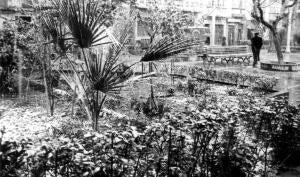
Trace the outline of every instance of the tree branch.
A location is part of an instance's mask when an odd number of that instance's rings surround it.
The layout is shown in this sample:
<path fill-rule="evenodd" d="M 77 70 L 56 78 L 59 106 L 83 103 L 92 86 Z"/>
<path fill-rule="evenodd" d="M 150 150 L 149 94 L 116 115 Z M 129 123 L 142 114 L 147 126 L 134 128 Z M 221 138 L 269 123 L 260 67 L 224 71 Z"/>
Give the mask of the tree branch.
<path fill-rule="evenodd" d="M 290 8 L 296 5 L 298 1 L 299 0 L 293 0 L 292 4 L 286 5 L 285 4 L 285 8 Z"/>
<path fill-rule="evenodd" d="M 276 25 L 284 18 L 288 16 L 288 13 L 284 13 L 280 15 L 276 17 L 276 18 L 273 23 L 275 25 Z"/>
<path fill-rule="evenodd" d="M 263 10 L 261 6 L 261 2 L 259 0 L 257 3 L 257 8 L 259 12 L 259 15 L 253 12 L 251 14 L 252 17 L 259 22 L 261 22 L 263 25 L 272 30 L 273 28 L 273 26 L 269 23 L 266 21 L 265 21 L 264 17 L 263 13 L 264 14 Z M 254 5 L 255 3 L 255 1 L 253 0 Z"/>
<path fill-rule="evenodd" d="M 292 7 L 296 5 L 298 1 L 299 0 L 293 0 L 291 4 L 285 4 L 285 0 L 282 1 L 283 10 L 282 8 L 282 13 L 278 16 L 276 18 L 274 22 L 273 21 L 274 25 L 277 25 L 283 18 L 287 17 L 289 13 L 286 13 L 285 10 L 287 10 L 287 9 Z"/>

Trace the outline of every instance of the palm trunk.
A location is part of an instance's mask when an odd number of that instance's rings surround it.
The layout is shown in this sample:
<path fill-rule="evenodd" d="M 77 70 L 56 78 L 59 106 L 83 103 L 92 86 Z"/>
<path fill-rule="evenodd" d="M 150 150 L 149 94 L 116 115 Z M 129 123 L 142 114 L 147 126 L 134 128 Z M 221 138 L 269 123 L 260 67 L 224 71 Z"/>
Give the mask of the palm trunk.
<path fill-rule="evenodd" d="M 158 109 L 157 106 L 154 94 L 153 83 L 153 81 L 151 77 L 150 79 L 150 83 L 151 87 L 150 92 L 151 96 L 150 94 L 151 99 L 150 104 L 151 109 L 155 109 L 156 110 Z M 153 63 L 151 62 L 149 62 L 149 73 L 153 72 L 153 65 L 152 67 Z"/>
<path fill-rule="evenodd" d="M 55 104 L 53 91 L 53 87 L 52 80 L 54 79 L 51 74 L 52 73 L 51 66 L 51 62 L 48 54 L 47 46 L 45 46 L 44 51 L 44 56 L 45 58 L 43 60 L 43 73 L 45 89 L 46 94 L 48 101 L 49 111 L 51 116 L 53 116 L 54 112 L 54 104 Z"/>
<path fill-rule="evenodd" d="M 92 116 L 93 123 L 92 121 L 93 129 L 96 131 L 98 131 L 99 126 L 98 122 L 99 123 L 100 114 L 101 112 L 106 99 L 106 95 L 99 92 L 97 92 L 95 97 L 92 99 L 94 99 L 93 102 L 93 108 L 91 108 Z"/>

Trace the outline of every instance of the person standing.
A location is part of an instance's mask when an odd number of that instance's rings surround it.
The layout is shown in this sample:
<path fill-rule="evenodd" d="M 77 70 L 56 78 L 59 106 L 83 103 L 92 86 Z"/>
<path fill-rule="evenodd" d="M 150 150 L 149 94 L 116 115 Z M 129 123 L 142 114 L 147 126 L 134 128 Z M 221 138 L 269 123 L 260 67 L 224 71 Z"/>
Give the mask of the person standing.
<path fill-rule="evenodd" d="M 259 60 L 260 62 L 260 51 L 262 47 L 263 43 L 262 39 L 259 35 L 259 33 L 255 33 L 255 35 L 251 40 L 251 44 L 253 55 L 254 63 L 253 61 L 253 66 L 254 68 Z"/>
<path fill-rule="evenodd" d="M 210 45 L 210 37 L 207 36 L 205 42 L 204 41 L 205 45 Z"/>
<path fill-rule="evenodd" d="M 226 46 L 227 44 L 226 37 L 224 35 L 222 38 L 222 46 Z"/>

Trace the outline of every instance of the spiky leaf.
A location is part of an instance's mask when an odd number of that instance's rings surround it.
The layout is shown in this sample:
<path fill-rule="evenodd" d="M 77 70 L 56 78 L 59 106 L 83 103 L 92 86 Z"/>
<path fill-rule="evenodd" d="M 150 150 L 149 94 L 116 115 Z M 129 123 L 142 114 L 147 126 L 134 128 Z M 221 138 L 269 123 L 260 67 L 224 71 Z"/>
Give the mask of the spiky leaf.
<path fill-rule="evenodd" d="M 168 58 L 168 57 L 176 55 L 189 49 L 193 46 L 201 44 L 200 43 L 200 41 L 191 39 L 180 39 L 182 38 L 176 39 L 168 38 L 166 37 L 151 45 L 144 55 L 140 61 L 143 62 L 156 61 Z"/>
<path fill-rule="evenodd" d="M 77 45 L 81 48 L 88 48 L 94 46 L 103 44 L 108 42 L 103 42 L 103 40 L 108 37 L 105 33 L 105 23 L 108 17 L 103 14 L 107 11 L 104 9 L 100 9 L 99 3 L 99 1 L 89 0 L 63 0 L 61 2 L 57 0 L 55 4 L 60 14 L 64 19 L 71 32 L 74 39 Z"/>

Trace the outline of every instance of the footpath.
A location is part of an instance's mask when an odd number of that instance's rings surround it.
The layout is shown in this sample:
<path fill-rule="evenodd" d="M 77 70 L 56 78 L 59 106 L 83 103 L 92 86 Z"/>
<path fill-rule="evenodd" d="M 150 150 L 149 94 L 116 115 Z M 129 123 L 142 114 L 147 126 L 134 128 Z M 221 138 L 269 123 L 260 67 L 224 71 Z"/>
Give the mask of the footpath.
<path fill-rule="evenodd" d="M 298 72 L 285 72 L 271 71 L 267 71 L 263 70 L 258 67 L 253 69 L 252 65 L 248 66 L 247 66 L 231 65 L 233 66 L 228 66 L 225 68 L 232 70 L 242 71 L 245 72 L 261 74 L 265 74 L 270 76 L 274 76 L 280 79 L 276 89 L 279 91 L 288 92 L 289 92 L 290 99 L 290 103 L 294 105 L 299 105 L 300 103 L 300 71 Z M 262 51 L 261 52 L 260 59 L 262 62 L 271 61 L 277 61 L 276 53 L 269 53 L 265 50 L 264 50 Z M 289 53 L 291 54 L 284 53 L 284 61 L 287 62 L 291 62 L 300 63 L 300 53 Z"/>

